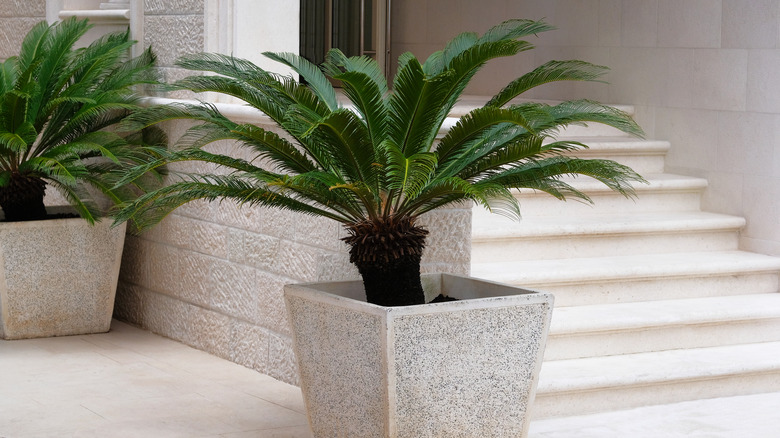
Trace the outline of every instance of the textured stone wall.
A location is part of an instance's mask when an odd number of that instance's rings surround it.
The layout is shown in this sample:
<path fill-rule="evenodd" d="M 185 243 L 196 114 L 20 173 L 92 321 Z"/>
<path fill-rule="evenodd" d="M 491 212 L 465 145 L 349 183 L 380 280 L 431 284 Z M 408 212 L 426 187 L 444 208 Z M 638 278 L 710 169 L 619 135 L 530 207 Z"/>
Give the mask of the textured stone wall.
<path fill-rule="evenodd" d="M 166 82 L 172 82 L 192 74 L 185 70 L 174 67 L 175 60 L 184 55 L 205 51 L 205 0 L 144 0 L 144 6 L 143 43 L 145 48 L 151 46 L 157 55 L 159 67 Z M 192 97 L 190 93 L 180 92 L 169 93 L 169 97 L 180 98 Z"/>
<path fill-rule="evenodd" d="M 297 372 L 292 351 L 290 333 L 282 296 L 283 285 L 288 283 L 359 278 L 357 272 L 348 261 L 347 247 L 339 239 L 347 234 L 336 222 L 289 212 L 249 206 L 239 207 L 231 202 L 195 202 L 181 207 L 155 228 L 139 236 L 127 236 L 116 306 L 117 317 L 290 383 L 297 383 Z M 471 217 L 470 209 L 463 207 L 442 210 L 428 215 L 423 222 L 431 232 L 423 261 L 423 271 L 469 274 Z M 214 147 L 217 151 L 247 159 L 253 158 L 231 144 L 223 143 Z M 182 131 L 184 123 L 171 126 L 170 133 L 176 139 Z M 211 170 L 205 167 L 191 166 L 179 170 Z"/>
<path fill-rule="evenodd" d="M 2 0 L 0 3 L 0 60 L 3 60 L 18 53 L 20 47 L 24 37 L 34 24 L 44 19 L 46 15 L 45 6 L 45 0 Z"/>

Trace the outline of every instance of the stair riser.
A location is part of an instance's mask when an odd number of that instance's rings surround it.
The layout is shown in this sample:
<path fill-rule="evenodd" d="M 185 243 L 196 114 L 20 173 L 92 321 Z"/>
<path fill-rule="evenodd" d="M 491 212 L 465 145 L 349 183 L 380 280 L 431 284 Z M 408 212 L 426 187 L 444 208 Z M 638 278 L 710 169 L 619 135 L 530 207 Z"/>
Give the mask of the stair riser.
<path fill-rule="evenodd" d="M 773 341 L 780 341 L 780 319 L 762 319 L 690 325 L 672 325 L 660 327 L 619 331 L 562 335 L 551 333 L 548 339 L 544 360 L 556 360 L 615 355 L 689 348 L 709 347 Z"/>
<path fill-rule="evenodd" d="M 612 160 L 629 167 L 641 175 L 663 173 L 665 165 L 665 157 L 661 155 L 633 155 L 602 153 L 585 152 L 587 153 L 576 153 L 571 155 L 581 158 L 588 159 L 607 159 Z"/>
<path fill-rule="evenodd" d="M 681 212 L 700 211 L 701 192 L 697 191 L 643 192 L 638 193 L 638 200 L 626 198 L 619 194 L 611 192 L 593 194 L 589 194 L 594 204 L 581 202 L 573 198 L 565 202 L 546 194 L 534 194 L 529 190 L 517 196 L 520 207 L 521 214 L 529 216 L 579 216 L 602 215 L 613 213 L 617 214 L 639 212 L 657 212 L 676 211 Z M 481 209 L 475 209 L 475 215 L 482 214 Z"/>
<path fill-rule="evenodd" d="M 540 260 L 609 256 L 624 254 L 654 254 L 676 252 L 700 251 L 735 250 L 739 247 L 736 230 L 716 230 L 718 231 L 656 234 L 600 235 L 561 235 L 512 239 L 472 240 L 472 259 L 475 263 L 498 262 L 509 260 Z"/>
<path fill-rule="evenodd" d="M 585 281 L 574 284 L 557 284 L 550 281 L 542 282 L 515 282 L 514 285 L 554 293 L 556 306 L 574 306 L 596 304 L 612 304 L 616 303 L 725 296 L 748 294 L 773 293 L 778 291 L 778 272 L 748 272 L 746 273 L 724 273 L 720 275 L 681 277 L 649 278 L 629 280 Z M 480 277 L 475 272 L 471 274 Z"/>
<path fill-rule="evenodd" d="M 581 141 L 586 142 L 588 138 L 595 137 L 626 137 L 626 133 L 614 128 L 598 123 L 591 123 L 586 126 L 579 126 L 575 125 L 569 126 L 561 130 L 557 136 L 559 138 L 569 138 L 574 137 Z"/>
<path fill-rule="evenodd" d="M 536 420 L 547 418 L 570 416 L 627 409 L 642 406 L 673 403 L 692 400 L 780 391 L 780 370 L 758 374 L 742 374 L 696 380 L 675 380 L 642 386 L 628 386 L 592 389 L 584 391 L 575 391 L 549 394 L 540 389 L 532 406 L 531 419 Z M 658 364 L 661 368 L 664 364 Z"/>

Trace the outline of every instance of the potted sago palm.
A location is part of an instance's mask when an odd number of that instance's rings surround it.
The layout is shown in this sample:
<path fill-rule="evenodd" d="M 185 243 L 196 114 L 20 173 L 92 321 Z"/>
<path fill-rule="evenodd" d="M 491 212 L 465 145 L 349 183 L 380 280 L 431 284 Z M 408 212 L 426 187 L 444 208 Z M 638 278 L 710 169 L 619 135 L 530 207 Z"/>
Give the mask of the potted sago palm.
<path fill-rule="evenodd" d="M 131 60 L 128 55 L 132 43 L 127 32 L 109 34 L 82 48 L 74 47 L 91 26 L 74 18 L 50 25 L 41 21 L 31 29 L 24 39 L 19 54 L 0 63 L 0 207 L 3 213 L 0 233 L 0 338 L 11 339 L 104 332 L 110 328 L 125 227 L 110 228 L 111 220 L 99 221 L 110 205 L 126 202 L 136 195 L 148 177 L 137 178 L 132 185 L 116 185 L 124 171 L 159 157 L 155 150 L 166 142 L 160 130 L 120 134 L 111 128 L 139 106 L 133 87 L 156 82 L 153 67 L 155 58 L 149 49 Z M 70 206 L 48 208 L 43 204 L 47 186 L 57 190 Z"/>
<path fill-rule="evenodd" d="M 579 61 L 551 61 L 509 83 L 483 106 L 466 113 L 441 135 L 445 121 L 470 80 L 487 61 L 533 48 L 520 38 L 552 29 L 542 21 L 508 20 L 482 34 L 462 33 L 422 63 L 410 53 L 402 54 L 391 88 L 377 63 L 365 57 L 348 57 L 338 50 L 330 50 L 323 65 L 315 66 L 295 54 L 264 54 L 297 72 L 304 81 L 268 72 L 244 60 L 218 54 L 190 55 L 178 61 L 181 68 L 216 73 L 183 79 L 175 85 L 197 92 L 218 92 L 237 97 L 269 116 L 287 135 L 227 119 L 213 105 L 180 103 L 152 108 L 130 116 L 137 129 L 166 120 L 184 118 L 199 121 L 184 135 L 177 151 L 172 151 L 157 163 L 139 167 L 138 175 L 164 163 L 195 160 L 221 165 L 227 172 L 183 176 L 179 181 L 142 196 L 124 208 L 117 219 L 133 219 L 143 226 L 151 225 L 181 204 L 196 199 L 234 199 L 245 205 L 260 205 L 331 218 L 346 227 L 350 259 L 357 267 L 363 280 L 287 286 L 285 291 L 304 396 L 312 429 L 316 437 L 525 436 L 528 420 L 526 409 L 533 398 L 552 308 L 552 296 L 453 275 L 420 275 L 420 262 L 428 231 L 417 224 L 420 215 L 451 204 L 473 201 L 489 209 L 518 217 L 520 212 L 512 190 L 539 190 L 560 198 L 589 198 L 560 177 L 567 175 L 587 175 L 630 197 L 633 183 L 644 181 L 634 171 L 613 161 L 570 157 L 565 152 L 586 146 L 577 142 L 555 139 L 556 132 L 569 124 L 602 123 L 636 136 L 642 131 L 626 113 L 586 99 L 550 105 L 515 99 L 529 89 L 552 81 L 597 80 L 606 68 Z M 261 159 L 251 162 L 202 150 L 204 145 L 224 139 L 235 140 Z M 341 83 L 347 103 L 341 105 L 330 80 Z"/>

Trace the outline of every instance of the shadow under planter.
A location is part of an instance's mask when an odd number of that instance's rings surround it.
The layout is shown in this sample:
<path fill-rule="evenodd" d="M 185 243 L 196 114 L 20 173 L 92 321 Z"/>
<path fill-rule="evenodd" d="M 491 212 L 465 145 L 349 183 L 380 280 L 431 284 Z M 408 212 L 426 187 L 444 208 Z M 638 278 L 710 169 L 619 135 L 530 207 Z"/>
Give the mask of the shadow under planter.
<path fill-rule="evenodd" d="M 125 223 L 112 229 L 110 220 L 103 220 L 91 226 L 82 217 L 22 222 L 0 222 L 0 339 L 20 339 L 107 332 L 110 328 L 126 227 Z"/>
<path fill-rule="evenodd" d="M 455 275 L 436 274 L 423 276 L 423 283 L 429 300 L 440 293 L 460 300 L 433 304 L 397 307 L 384 307 L 366 303 L 361 281 L 289 285 L 285 287 L 285 298 L 293 330 L 294 347 L 299 366 L 302 391 L 314 437 L 356 436 L 363 437 L 526 437 L 529 419 L 526 413 L 534 397 L 553 308 L 553 295 Z"/>

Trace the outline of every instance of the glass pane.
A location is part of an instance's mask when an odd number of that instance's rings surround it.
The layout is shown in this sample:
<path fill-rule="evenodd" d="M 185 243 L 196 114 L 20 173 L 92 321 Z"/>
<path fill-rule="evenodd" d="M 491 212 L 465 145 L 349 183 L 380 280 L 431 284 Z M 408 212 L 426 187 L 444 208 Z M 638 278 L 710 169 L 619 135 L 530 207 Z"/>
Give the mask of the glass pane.
<path fill-rule="evenodd" d="M 331 40 L 333 48 L 338 48 L 348 56 L 355 56 L 360 54 L 360 24 L 361 0 L 333 0 L 333 20 Z"/>

